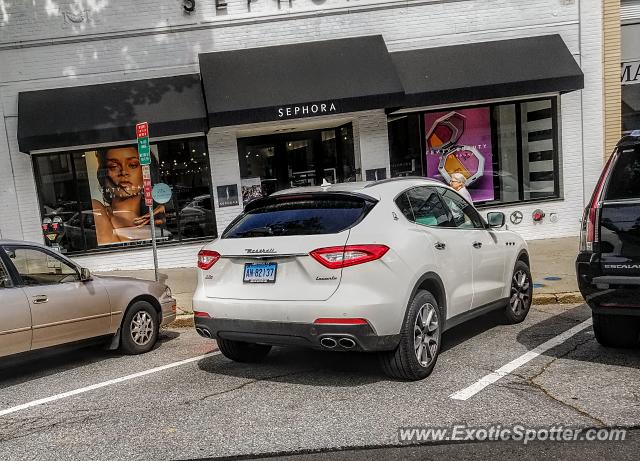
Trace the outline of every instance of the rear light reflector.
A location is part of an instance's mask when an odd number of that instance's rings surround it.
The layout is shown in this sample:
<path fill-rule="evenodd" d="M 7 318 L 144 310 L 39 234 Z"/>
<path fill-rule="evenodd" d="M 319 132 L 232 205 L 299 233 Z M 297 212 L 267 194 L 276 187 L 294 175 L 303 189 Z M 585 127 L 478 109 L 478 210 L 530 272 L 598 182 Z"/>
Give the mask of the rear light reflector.
<path fill-rule="evenodd" d="M 364 244 L 360 245 L 352 245 L 322 248 L 314 250 L 309 254 L 327 268 L 336 269 L 361 264 L 379 259 L 390 249 L 386 245 L 370 244 Z"/>
<path fill-rule="evenodd" d="M 368 324 L 368 320 L 361 318 L 319 318 L 314 321 L 314 324 L 328 324 L 349 325 L 364 325 Z"/>
<path fill-rule="evenodd" d="M 205 270 L 209 270 L 218 260 L 220 258 L 220 254 L 218 252 L 209 250 L 201 250 L 198 254 L 198 268 Z"/>
<path fill-rule="evenodd" d="M 210 316 L 207 312 L 199 311 L 193 311 L 194 317 L 206 318 L 210 318 Z"/>

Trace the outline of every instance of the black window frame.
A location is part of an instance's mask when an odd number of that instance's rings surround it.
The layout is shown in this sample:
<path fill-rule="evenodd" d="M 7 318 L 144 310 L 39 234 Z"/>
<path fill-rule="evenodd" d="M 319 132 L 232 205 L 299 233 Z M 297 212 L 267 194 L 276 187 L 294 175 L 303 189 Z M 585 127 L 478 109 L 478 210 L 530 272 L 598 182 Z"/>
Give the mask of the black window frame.
<path fill-rule="evenodd" d="M 422 148 L 421 156 L 422 170 L 422 176 L 427 177 L 427 163 L 424 158 L 426 154 L 424 116 L 429 113 L 460 109 L 468 109 L 480 107 L 490 107 L 491 136 L 492 146 L 494 153 L 497 145 L 497 122 L 495 115 L 494 108 L 503 105 L 515 104 L 516 116 L 516 125 L 518 174 L 519 196 L 518 200 L 506 201 L 495 200 L 475 203 L 473 205 L 475 209 L 493 208 L 500 206 L 509 206 L 517 204 L 540 203 L 564 200 L 564 188 L 562 182 L 562 153 L 560 141 L 561 137 L 560 129 L 560 112 L 559 103 L 560 95 L 548 95 L 542 96 L 518 98 L 495 102 L 472 102 L 468 104 L 459 104 L 412 112 L 403 112 L 403 115 L 410 115 L 419 117 L 419 141 Z M 523 155 L 521 113 L 521 104 L 538 101 L 547 101 L 551 101 L 553 138 L 552 136 L 553 154 L 554 183 L 554 194 L 548 197 L 524 199 L 523 178 Z M 493 171 L 500 171 L 499 155 L 492 155 Z M 499 185 L 494 184 L 494 190 L 499 192 Z M 391 160 L 391 151 L 389 155 Z"/>
<path fill-rule="evenodd" d="M 72 147 L 68 149 L 31 153 L 32 168 L 34 176 L 40 221 L 42 221 L 44 214 L 44 206 L 42 202 L 41 191 L 43 184 L 36 158 L 51 156 L 65 155 L 69 158 L 75 185 L 75 195 L 79 198 L 78 174 L 73 155 L 84 154 L 89 151 L 106 148 L 131 146 L 135 145 L 129 142 L 79 148 Z M 200 136 L 180 137 L 168 139 L 150 140 L 150 145 L 157 145 L 163 143 L 178 142 L 182 141 L 187 142 L 195 140 L 201 140 L 206 151 L 209 171 L 207 178 L 209 185 L 209 192 L 214 222 L 213 223 L 214 235 L 191 238 L 184 238 L 180 235 L 176 240 L 158 241 L 157 245 L 161 247 L 167 247 L 191 244 L 195 244 L 212 240 L 220 235 L 218 231 L 214 191 L 214 184 L 211 170 L 209 146 L 207 136 Z M 84 227 L 84 219 L 80 219 L 80 226 L 82 230 L 84 250 L 67 251 L 63 254 L 72 255 L 84 255 L 120 252 L 151 248 L 153 244 L 150 240 L 135 241 L 96 247 L 97 248 L 88 248 L 87 237 Z M 82 216 L 81 202 L 77 199 L 77 207 L 73 210 Z"/>

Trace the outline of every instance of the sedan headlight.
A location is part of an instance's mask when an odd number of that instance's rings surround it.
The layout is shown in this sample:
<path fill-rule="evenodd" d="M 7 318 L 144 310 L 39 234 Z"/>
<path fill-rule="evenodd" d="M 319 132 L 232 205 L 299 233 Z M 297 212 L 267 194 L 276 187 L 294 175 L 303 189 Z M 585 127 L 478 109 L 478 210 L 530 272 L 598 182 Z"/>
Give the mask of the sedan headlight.
<path fill-rule="evenodd" d="M 164 292 L 164 297 L 168 297 L 170 298 L 172 297 L 172 293 L 171 289 L 167 286 Z"/>

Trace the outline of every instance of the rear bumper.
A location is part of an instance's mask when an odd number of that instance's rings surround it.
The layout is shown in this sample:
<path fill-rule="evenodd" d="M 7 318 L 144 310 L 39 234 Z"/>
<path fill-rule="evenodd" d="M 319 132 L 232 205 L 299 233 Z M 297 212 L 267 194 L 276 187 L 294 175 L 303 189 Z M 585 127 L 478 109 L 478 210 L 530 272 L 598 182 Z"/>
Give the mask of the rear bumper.
<path fill-rule="evenodd" d="M 599 261 L 593 261 L 591 253 L 580 253 L 576 262 L 576 270 L 579 289 L 581 293 L 594 313 L 614 315 L 640 316 L 640 277 L 620 276 L 605 276 L 601 273 Z"/>
<path fill-rule="evenodd" d="M 289 322 L 279 322 L 233 319 L 202 318 L 195 317 L 195 326 L 199 333 L 205 331 L 209 333 L 204 335 L 215 339 L 219 338 L 260 344 L 309 347 L 315 349 L 343 351 L 348 350 L 370 352 L 392 350 L 397 347 L 399 340 L 399 335 L 389 335 L 381 336 L 377 335 L 369 324 L 353 325 L 320 324 Z M 333 338 L 339 343 L 339 339 L 346 338 L 350 339 L 356 344 L 352 347 L 344 347 L 338 343 L 335 347 L 324 347 L 321 343 L 322 338 Z"/>
<path fill-rule="evenodd" d="M 176 300 L 172 298 L 169 299 L 171 300 L 161 303 L 161 307 L 162 317 L 161 326 L 164 326 L 172 322 L 176 319 Z"/>

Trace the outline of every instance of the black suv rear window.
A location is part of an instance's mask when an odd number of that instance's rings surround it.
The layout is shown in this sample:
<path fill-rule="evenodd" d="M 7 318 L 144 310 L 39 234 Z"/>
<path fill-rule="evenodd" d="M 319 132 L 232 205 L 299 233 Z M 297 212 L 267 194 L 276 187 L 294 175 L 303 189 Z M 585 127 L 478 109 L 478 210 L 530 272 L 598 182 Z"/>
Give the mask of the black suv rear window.
<path fill-rule="evenodd" d="M 640 146 L 636 147 L 624 148 L 619 152 L 618 157 L 611 173 L 608 184 L 605 200 L 635 199 L 640 199 Z"/>
<path fill-rule="evenodd" d="M 251 207 L 230 224 L 223 234 L 221 238 L 239 238 L 273 236 L 309 235 L 338 233 L 351 227 L 358 222 L 365 216 L 375 203 L 356 196 L 332 196 L 328 194 L 323 195 L 286 197 L 280 196 L 266 199 L 258 204 L 251 203 Z"/>

